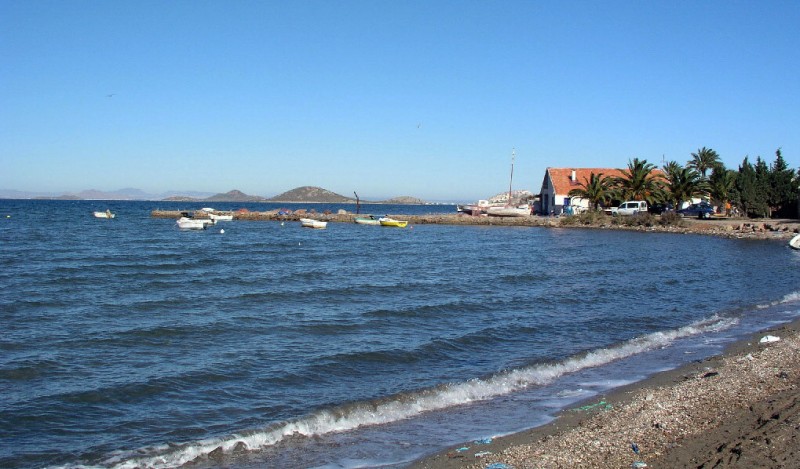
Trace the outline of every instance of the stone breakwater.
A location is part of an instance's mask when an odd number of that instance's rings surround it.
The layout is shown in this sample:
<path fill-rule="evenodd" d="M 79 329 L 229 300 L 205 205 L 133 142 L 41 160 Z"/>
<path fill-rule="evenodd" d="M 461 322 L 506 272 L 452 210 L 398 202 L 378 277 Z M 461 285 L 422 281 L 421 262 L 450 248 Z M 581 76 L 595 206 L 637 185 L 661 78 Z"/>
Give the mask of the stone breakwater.
<path fill-rule="evenodd" d="M 587 224 L 570 223 L 568 217 L 550 217 L 540 216 L 518 217 L 502 217 L 472 216 L 460 214 L 429 214 L 425 215 L 387 215 L 393 218 L 406 220 L 412 225 L 434 224 L 451 225 L 512 226 L 584 229 L 604 229 L 627 230 L 646 232 L 660 232 L 713 235 L 734 238 L 773 239 L 788 239 L 800 232 L 800 220 L 758 220 L 723 218 L 707 220 L 684 219 L 677 225 L 662 225 L 655 223 L 651 225 L 628 226 L 611 217 L 604 217 L 595 223 Z M 337 223 L 354 223 L 355 218 L 363 215 L 348 213 L 319 213 L 300 209 L 287 214 L 278 210 L 261 212 L 249 211 L 217 212 L 219 214 L 232 214 L 234 220 L 259 221 L 298 221 L 303 217 Z M 155 218 L 167 218 L 176 219 L 181 216 L 182 211 L 173 211 L 153 210 L 150 215 Z M 194 213 L 197 218 L 208 218 L 206 213 L 199 211 Z"/>

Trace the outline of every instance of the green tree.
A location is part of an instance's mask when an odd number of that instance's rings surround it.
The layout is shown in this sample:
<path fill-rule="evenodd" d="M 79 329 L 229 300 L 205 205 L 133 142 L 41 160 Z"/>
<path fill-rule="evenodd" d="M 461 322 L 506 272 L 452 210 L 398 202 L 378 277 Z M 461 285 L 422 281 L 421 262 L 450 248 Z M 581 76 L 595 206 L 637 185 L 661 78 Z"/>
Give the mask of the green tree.
<path fill-rule="evenodd" d="M 588 200 L 592 206 L 594 210 L 598 210 L 599 204 L 604 204 L 610 201 L 613 195 L 613 181 L 611 177 L 602 175 L 602 173 L 596 174 L 591 172 L 589 179 L 584 178 L 584 182 L 581 184 L 582 188 L 572 189 L 568 195 L 572 197 L 579 197 Z"/>
<path fill-rule="evenodd" d="M 687 166 L 697 170 L 701 175 L 703 180 L 707 180 L 707 171 L 720 164 L 720 158 L 715 150 L 704 147 L 698 149 L 697 153 L 691 153 L 692 159 L 688 161 Z"/>
<path fill-rule="evenodd" d="M 666 181 L 665 188 L 669 195 L 669 199 L 674 203 L 676 209 L 680 208 L 683 202 L 688 201 L 695 197 L 705 193 L 706 185 L 702 179 L 699 172 L 692 168 L 688 167 L 682 167 L 677 164 L 666 166 Z"/>
<path fill-rule="evenodd" d="M 724 205 L 732 199 L 735 187 L 737 172 L 733 170 L 729 170 L 720 164 L 714 168 L 710 178 L 708 186 L 711 197 Z"/>
<path fill-rule="evenodd" d="M 776 158 L 770 168 L 769 183 L 770 190 L 769 194 L 768 203 L 772 211 L 780 216 L 795 216 L 798 196 L 798 191 L 795 171 L 789 168 L 782 156 L 780 148 L 776 150 Z"/>
<path fill-rule="evenodd" d="M 662 193 L 662 187 L 663 179 L 660 174 L 653 173 L 655 166 L 645 160 L 640 160 L 634 157 L 633 161 L 629 160 L 627 169 L 621 171 L 624 176 L 615 178 L 615 184 L 619 193 L 619 197 L 623 200 L 644 200 L 650 203 L 659 199 Z"/>
<path fill-rule="evenodd" d="M 759 183 L 756 170 L 746 156 L 739 168 L 738 174 L 735 185 L 736 202 L 747 216 L 752 218 L 763 217 L 767 216 L 768 212 L 767 197 Z"/>

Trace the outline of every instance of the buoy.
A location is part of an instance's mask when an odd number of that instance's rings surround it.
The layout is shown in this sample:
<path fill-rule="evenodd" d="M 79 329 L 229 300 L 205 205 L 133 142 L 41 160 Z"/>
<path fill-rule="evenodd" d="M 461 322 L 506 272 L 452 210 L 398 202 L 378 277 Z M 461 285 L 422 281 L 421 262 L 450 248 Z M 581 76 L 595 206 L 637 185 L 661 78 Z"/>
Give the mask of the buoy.
<path fill-rule="evenodd" d="M 220 229 L 220 234 L 224 234 L 225 233 L 224 229 Z"/>
<path fill-rule="evenodd" d="M 281 222 L 280 225 L 283 226 L 284 226 L 284 222 Z"/>

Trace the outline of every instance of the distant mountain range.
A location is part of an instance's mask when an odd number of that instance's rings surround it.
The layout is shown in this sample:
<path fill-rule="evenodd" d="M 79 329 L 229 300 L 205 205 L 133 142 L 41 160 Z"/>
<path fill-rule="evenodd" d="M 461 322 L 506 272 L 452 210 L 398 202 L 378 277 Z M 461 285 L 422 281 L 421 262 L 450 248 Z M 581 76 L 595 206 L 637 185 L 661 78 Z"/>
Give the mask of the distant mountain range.
<path fill-rule="evenodd" d="M 169 192 L 156 195 L 146 193 L 136 188 L 128 188 L 110 192 L 87 190 L 74 194 L 65 194 L 61 195 L 7 190 L 0 190 L 0 198 L 11 199 L 40 199 L 63 200 L 154 200 L 200 202 L 285 202 L 328 203 L 355 203 L 356 199 L 343 196 L 319 187 L 303 186 L 291 190 L 274 197 L 270 198 L 246 194 L 238 190 L 215 194 L 196 192 Z M 382 201 L 370 201 L 360 200 L 364 203 L 410 204 L 427 204 L 421 199 L 408 196 L 401 196 Z"/>

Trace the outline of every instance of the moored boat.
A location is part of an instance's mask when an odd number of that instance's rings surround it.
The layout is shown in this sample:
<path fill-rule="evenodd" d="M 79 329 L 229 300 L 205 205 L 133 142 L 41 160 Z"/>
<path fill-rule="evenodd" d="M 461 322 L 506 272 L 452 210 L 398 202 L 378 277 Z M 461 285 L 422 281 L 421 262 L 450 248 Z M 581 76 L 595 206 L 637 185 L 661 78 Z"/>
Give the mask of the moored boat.
<path fill-rule="evenodd" d="M 207 219 L 199 219 L 184 217 L 180 217 L 176 222 L 180 230 L 201 230 L 206 229 L 208 225 L 213 224 L 213 220 Z"/>
<path fill-rule="evenodd" d="M 110 219 L 111 219 L 115 218 L 115 214 L 110 211 L 111 210 L 108 210 L 104 211 L 94 211 L 93 214 L 95 218 Z"/>
<path fill-rule="evenodd" d="M 327 225 L 326 221 L 317 220 L 305 218 L 301 218 L 300 220 L 302 228 L 303 227 L 318 229 L 324 229 Z"/>
<path fill-rule="evenodd" d="M 221 215 L 214 213 L 209 213 L 208 216 L 210 219 L 216 221 L 214 222 L 221 221 L 232 221 L 233 219 L 233 215 L 231 214 L 225 215 Z"/>
<path fill-rule="evenodd" d="M 407 221 L 396 220 L 389 217 L 383 217 L 379 219 L 380 226 L 394 227 L 405 228 L 409 222 Z"/>
<path fill-rule="evenodd" d="M 800 234 L 799 234 L 795 236 L 789 241 L 789 246 L 794 249 L 799 250 L 800 250 Z"/>
<path fill-rule="evenodd" d="M 379 226 L 380 224 L 379 219 L 372 215 L 367 215 L 362 217 L 357 217 L 353 220 L 357 224 L 366 225 Z"/>

